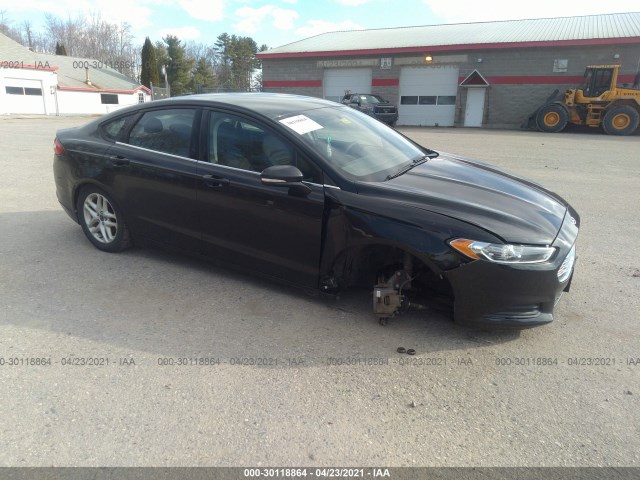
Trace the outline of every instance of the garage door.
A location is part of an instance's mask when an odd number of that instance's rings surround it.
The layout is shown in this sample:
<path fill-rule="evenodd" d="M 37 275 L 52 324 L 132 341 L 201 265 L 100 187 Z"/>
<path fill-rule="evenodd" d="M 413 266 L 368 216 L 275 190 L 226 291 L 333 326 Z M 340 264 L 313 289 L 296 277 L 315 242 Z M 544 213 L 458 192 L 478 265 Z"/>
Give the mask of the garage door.
<path fill-rule="evenodd" d="M 326 69 L 324 73 L 323 85 L 324 89 L 324 98 L 335 101 L 340 102 L 346 92 L 357 93 L 371 93 L 372 70 L 368 68 L 353 68 L 351 69 Z"/>
<path fill-rule="evenodd" d="M 4 100 L 6 103 L 4 110 L 9 113 L 28 114 L 46 114 L 42 87 L 42 83 L 38 80 L 33 80 L 13 78 L 4 78 Z"/>
<path fill-rule="evenodd" d="M 398 124 L 403 125 L 446 126 L 454 126 L 455 108 L 458 85 L 458 67 L 450 66 L 430 66 L 426 67 L 402 67 L 400 78 L 400 99 Z"/>

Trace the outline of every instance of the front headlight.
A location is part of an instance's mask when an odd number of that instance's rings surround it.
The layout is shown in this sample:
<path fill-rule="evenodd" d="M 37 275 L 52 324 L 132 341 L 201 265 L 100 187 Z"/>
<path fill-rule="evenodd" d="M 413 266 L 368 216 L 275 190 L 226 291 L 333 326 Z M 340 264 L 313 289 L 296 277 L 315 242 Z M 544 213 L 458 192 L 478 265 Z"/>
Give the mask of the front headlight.
<path fill-rule="evenodd" d="M 510 264 L 541 263 L 548 261 L 553 255 L 556 250 L 554 247 L 544 247 L 506 244 L 495 244 L 465 239 L 456 239 L 448 242 L 455 250 L 472 259 L 481 259 L 488 260 L 495 263 Z"/>

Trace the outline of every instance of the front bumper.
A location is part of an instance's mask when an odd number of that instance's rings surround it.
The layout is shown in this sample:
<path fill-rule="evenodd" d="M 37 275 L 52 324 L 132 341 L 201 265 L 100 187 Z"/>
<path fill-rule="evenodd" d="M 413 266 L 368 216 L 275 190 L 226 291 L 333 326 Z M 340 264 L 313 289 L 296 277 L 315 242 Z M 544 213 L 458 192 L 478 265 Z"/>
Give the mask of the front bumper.
<path fill-rule="evenodd" d="M 551 262 L 542 264 L 505 265 L 479 260 L 464 264 L 443 274 L 451 284 L 454 294 L 454 319 L 457 323 L 475 325 L 525 328 L 550 323 L 553 319 L 554 307 L 564 292 L 569 290 L 573 275 L 574 264 L 564 277 L 563 282 L 559 280 L 558 271 L 563 267 L 565 271 L 568 265 L 563 263 L 575 245 L 579 226 L 577 214 L 568 212 L 553 246 L 558 248 L 558 253 Z"/>
<path fill-rule="evenodd" d="M 393 113 L 384 113 L 374 112 L 373 115 L 376 119 L 384 123 L 391 124 L 392 124 L 398 120 L 398 114 L 397 112 Z"/>

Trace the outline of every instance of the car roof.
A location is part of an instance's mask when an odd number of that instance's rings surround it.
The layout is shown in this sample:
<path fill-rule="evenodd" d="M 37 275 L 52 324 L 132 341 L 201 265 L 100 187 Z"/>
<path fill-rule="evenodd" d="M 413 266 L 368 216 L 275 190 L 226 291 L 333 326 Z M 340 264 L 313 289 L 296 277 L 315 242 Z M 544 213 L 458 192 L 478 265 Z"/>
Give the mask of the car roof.
<path fill-rule="evenodd" d="M 319 98 L 288 94 L 255 92 L 251 93 L 222 93 L 190 95 L 155 101 L 145 105 L 156 107 L 177 105 L 226 106 L 250 110 L 272 118 L 318 108 L 337 107 L 343 107 L 340 103 Z"/>

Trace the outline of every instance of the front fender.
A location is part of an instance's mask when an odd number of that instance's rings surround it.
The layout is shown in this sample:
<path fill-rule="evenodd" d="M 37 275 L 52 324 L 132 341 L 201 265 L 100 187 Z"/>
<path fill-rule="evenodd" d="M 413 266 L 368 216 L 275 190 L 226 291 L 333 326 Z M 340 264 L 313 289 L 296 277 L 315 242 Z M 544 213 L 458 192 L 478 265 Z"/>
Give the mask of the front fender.
<path fill-rule="evenodd" d="M 379 197 L 363 196 L 354 193 L 335 190 L 328 195 L 329 214 L 327 218 L 325 239 L 321 264 L 322 275 L 329 275 L 337 258 L 355 254 L 364 247 L 377 245 L 395 247 L 409 252 L 427 265 L 434 273 L 438 274 L 456 267 L 467 260 L 447 246 L 447 241 L 453 238 L 462 237 L 491 242 L 499 241 L 498 238 L 477 227 L 457 219 L 422 209 L 413 205 Z"/>

